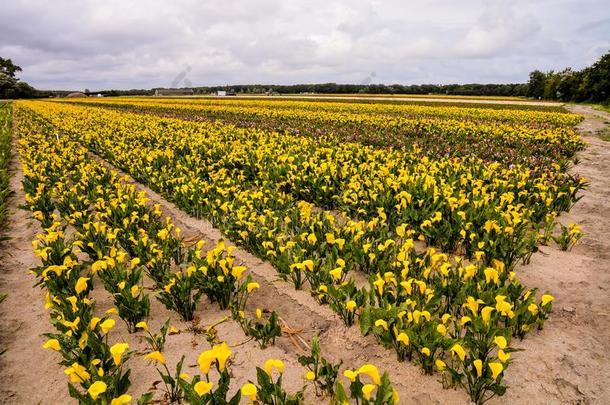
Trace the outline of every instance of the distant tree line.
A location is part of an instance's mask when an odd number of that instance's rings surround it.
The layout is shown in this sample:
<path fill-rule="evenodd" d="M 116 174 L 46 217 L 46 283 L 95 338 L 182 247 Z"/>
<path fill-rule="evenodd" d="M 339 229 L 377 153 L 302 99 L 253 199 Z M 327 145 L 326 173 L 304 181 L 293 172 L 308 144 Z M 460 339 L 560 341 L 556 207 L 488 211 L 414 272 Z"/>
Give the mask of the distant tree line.
<path fill-rule="evenodd" d="M 527 85 L 527 96 L 535 98 L 566 101 L 585 102 L 593 102 L 606 104 L 610 103 L 610 51 L 591 66 L 579 71 L 572 70 L 571 68 L 567 68 L 559 72 L 550 71 L 546 73 L 538 70 L 531 72 L 529 76 L 529 81 Z"/>
<path fill-rule="evenodd" d="M 347 94 L 423 94 L 477 95 L 488 96 L 525 96 L 527 89 L 527 84 L 455 84 L 443 85 L 433 84 L 411 85 L 393 84 L 389 85 L 381 84 L 349 84 L 323 83 L 318 84 L 274 85 L 237 85 L 200 87 L 194 88 L 196 94 L 206 94 L 221 91 L 229 91 L 244 94 L 258 94 L 269 93 L 288 94 L 311 93 Z"/>

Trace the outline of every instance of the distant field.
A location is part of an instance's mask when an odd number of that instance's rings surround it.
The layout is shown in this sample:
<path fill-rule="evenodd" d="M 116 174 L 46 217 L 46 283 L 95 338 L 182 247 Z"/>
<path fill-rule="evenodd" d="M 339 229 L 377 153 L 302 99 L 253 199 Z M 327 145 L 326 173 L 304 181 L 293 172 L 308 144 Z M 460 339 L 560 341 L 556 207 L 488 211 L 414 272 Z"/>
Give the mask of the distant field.
<path fill-rule="evenodd" d="M 534 101 L 536 100 L 531 100 L 524 97 L 504 96 L 481 96 L 434 94 L 381 94 L 359 93 L 346 94 L 326 93 L 318 93 L 316 94 L 310 94 L 311 96 L 322 97 L 345 97 L 384 98 L 388 97 L 393 98 L 421 98 L 444 99 L 459 99 L 482 100 L 495 100 L 518 101 Z M 286 94 L 286 96 L 303 96 L 303 94 Z"/>
<path fill-rule="evenodd" d="M 339 95 L 335 94 L 319 95 L 290 94 L 284 95 L 249 95 L 241 94 L 236 96 L 219 97 L 212 95 L 182 96 L 166 96 L 158 98 L 165 99 L 237 99 L 242 100 L 246 99 L 255 100 L 286 100 L 328 102 L 362 103 L 405 104 L 434 105 L 450 105 L 461 106 L 465 108 L 472 107 L 495 108 L 503 109 L 510 108 L 528 109 L 537 107 L 542 110 L 555 111 L 563 111 L 562 103 L 550 101 L 540 101 L 517 97 L 511 98 L 467 96 L 451 96 L 441 97 L 418 95 L 414 97 L 410 95 Z M 141 96 L 145 99 L 150 96 Z"/>

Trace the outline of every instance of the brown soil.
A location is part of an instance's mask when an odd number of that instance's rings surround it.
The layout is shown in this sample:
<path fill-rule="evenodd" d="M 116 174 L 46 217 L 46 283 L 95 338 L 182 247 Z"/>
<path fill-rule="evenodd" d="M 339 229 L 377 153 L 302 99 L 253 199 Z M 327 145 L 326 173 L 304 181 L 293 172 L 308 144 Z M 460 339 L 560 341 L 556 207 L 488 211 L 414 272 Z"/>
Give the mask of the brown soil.
<path fill-rule="evenodd" d="M 527 351 L 513 354 L 514 362 L 508 370 L 506 380 L 510 386 L 505 397 L 493 399 L 490 404 L 510 403 L 547 404 L 603 404 L 610 395 L 610 369 L 608 365 L 610 345 L 608 274 L 610 267 L 610 222 L 605 217 L 606 202 L 610 196 L 610 143 L 600 140 L 593 132 L 603 129 L 610 116 L 578 105 L 574 110 L 587 118 L 579 127 L 590 147 L 579 155 L 580 163 L 573 171 L 588 177 L 591 186 L 571 212 L 559 218 L 562 223 L 576 222 L 582 225 L 587 235 L 571 252 L 563 252 L 554 247 L 542 247 L 542 252 L 534 255 L 531 265 L 519 267 L 518 273 L 527 285 L 551 292 L 556 298 L 554 312 L 542 331 L 532 333 L 517 345 Z M 261 286 L 249 304 L 250 310 L 258 307 L 276 310 L 288 327 L 301 333 L 291 337 L 287 330 L 274 346 L 262 351 L 255 342 L 249 341 L 237 324 L 229 319 L 216 327 L 218 338 L 233 346 L 232 367 L 236 387 L 255 376 L 254 366 L 262 365 L 267 358 L 281 358 L 286 362 L 285 385 L 291 391 L 304 385 L 303 371 L 295 358 L 313 334 L 320 333 L 322 349 L 326 356 L 349 367 L 372 363 L 390 372 L 392 381 L 401 394 L 401 404 L 466 404 L 469 400 L 463 391 L 442 389 L 438 375 L 426 376 L 414 364 L 397 362 L 392 351 L 383 349 L 371 337 L 362 337 L 356 327 L 347 328 L 329 308 L 318 305 L 306 291 L 295 291 L 291 284 L 278 280 L 274 269 L 268 264 L 238 248 L 235 253 L 237 259 L 247 265 Z M 24 200 L 18 156 L 10 163 L 13 174 L 11 185 L 16 194 L 11 202 L 12 215 L 5 232 L 12 237 L 2 248 L 3 259 L 0 265 L 0 291 L 10 295 L 0 306 L 0 349 L 8 349 L 0 358 L 0 402 L 15 404 L 62 404 L 74 402 L 68 397 L 66 378 L 57 362 L 61 356 L 40 347 L 46 339 L 40 334 L 53 331 L 43 307 L 44 296 L 41 290 L 32 288 L 34 280 L 27 270 L 38 264 L 30 245 L 39 229 L 27 213 L 17 208 Z M 187 356 L 185 371 L 192 374 L 197 372 L 196 359 L 199 353 L 209 347 L 205 334 L 197 333 L 153 299 L 149 325 L 155 330 L 167 317 L 183 332 L 169 337 L 165 349 L 169 365 L 173 365 L 183 353 Z M 182 229 L 187 239 L 204 238 L 211 242 L 219 240 L 222 235 L 206 221 L 190 217 L 155 193 L 138 184 Z M 134 397 L 150 389 L 153 382 L 159 380 L 154 368 L 137 356 L 130 361 Z M 200 328 L 213 324 L 229 314 L 203 299 L 197 314 Z M 128 341 L 132 349 L 145 350 L 145 344 L 135 335 L 129 335 L 123 324 L 117 323 L 112 340 Z M 97 308 L 102 312 L 112 305 L 110 298 L 96 289 Z M 307 397 L 309 403 L 327 402 L 315 398 L 310 390 Z"/>

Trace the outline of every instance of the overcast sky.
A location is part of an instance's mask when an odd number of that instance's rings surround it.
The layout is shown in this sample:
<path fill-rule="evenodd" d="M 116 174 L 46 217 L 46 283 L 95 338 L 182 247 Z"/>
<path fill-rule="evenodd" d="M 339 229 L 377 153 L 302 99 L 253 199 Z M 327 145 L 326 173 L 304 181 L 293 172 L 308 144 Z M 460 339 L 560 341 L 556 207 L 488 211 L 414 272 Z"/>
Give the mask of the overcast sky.
<path fill-rule="evenodd" d="M 181 79 L 179 86 L 254 83 L 294 84 L 319 82 L 404 84 L 490 82 L 525 82 L 531 69 L 556 70 L 569 66 L 579 69 L 590 64 L 610 49 L 610 0 L 442 0 L 412 1 L 248 0 L 239 1 L 171 0 L 123 1 L 107 0 L 76 1 L 56 0 L 6 0 L 0 7 L 0 56 L 11 59 L 23 68 L 21 78 L 42 89 L 89 89 L 169 87 Z"/>

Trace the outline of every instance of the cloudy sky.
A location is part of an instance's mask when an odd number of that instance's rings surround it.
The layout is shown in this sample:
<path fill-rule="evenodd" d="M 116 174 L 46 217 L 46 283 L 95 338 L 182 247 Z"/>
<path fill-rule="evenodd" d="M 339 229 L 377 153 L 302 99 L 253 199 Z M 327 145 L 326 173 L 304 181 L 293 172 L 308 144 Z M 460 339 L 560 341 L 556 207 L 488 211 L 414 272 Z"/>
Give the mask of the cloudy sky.
<path fill-rule="evenodd" d="M 242 1 L 168 0 L 129 1 L 121 0 L 12 0 L 3 2 L 0 13 L 0 56 L 12 59 L 24 69 L 21 78 L 42 89 L 91 89 L 168 87 L 183 78 L 194 86 L 247 83 L 270 83 L 283 84 L 325 82 L 352 83 L 411 83 L 524 82 L 532 69 L 555 70 L 568 66 L 579 69 L 590 64 L 610 49 L 610 5 L 608 0 L 419 0 L 348 0 L 344 1 L 312 0 L 305 1 L 259 0 Z"/>

